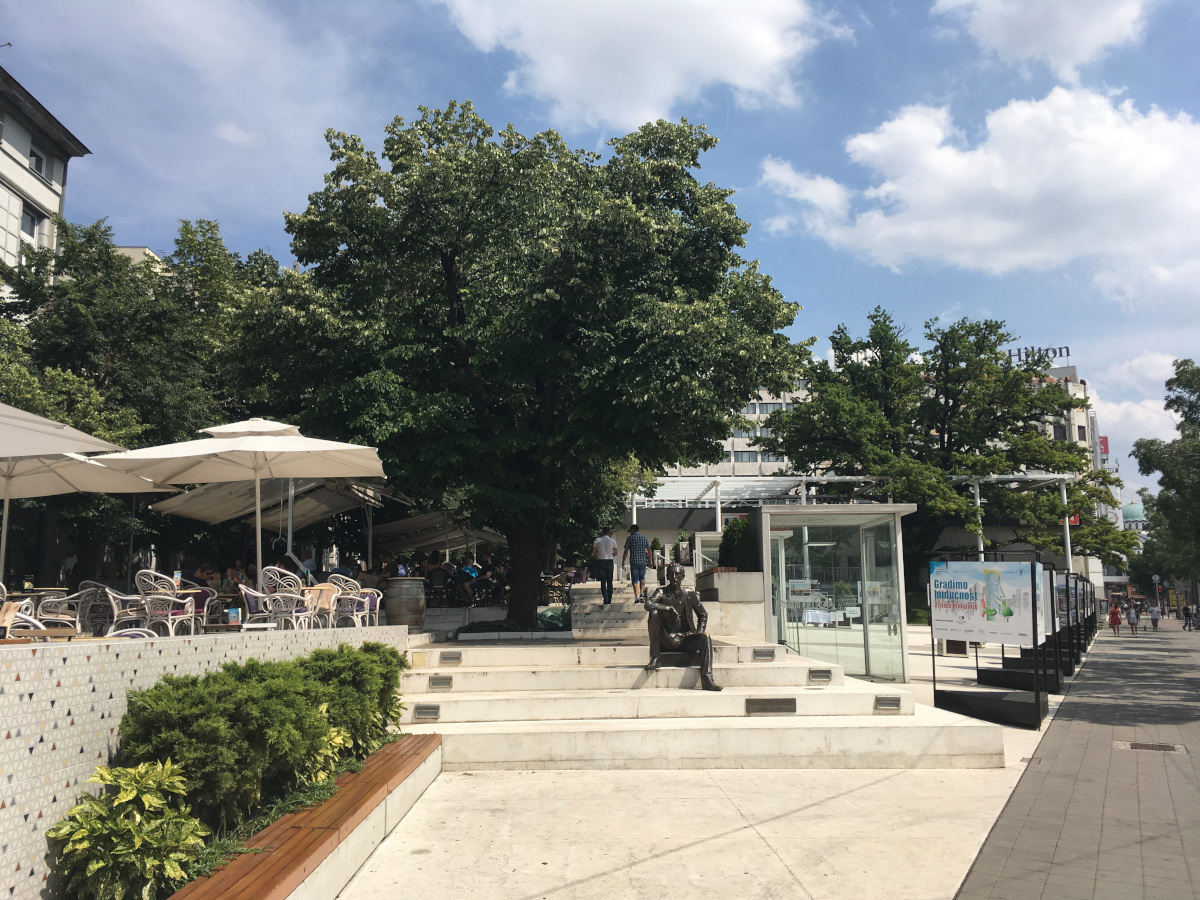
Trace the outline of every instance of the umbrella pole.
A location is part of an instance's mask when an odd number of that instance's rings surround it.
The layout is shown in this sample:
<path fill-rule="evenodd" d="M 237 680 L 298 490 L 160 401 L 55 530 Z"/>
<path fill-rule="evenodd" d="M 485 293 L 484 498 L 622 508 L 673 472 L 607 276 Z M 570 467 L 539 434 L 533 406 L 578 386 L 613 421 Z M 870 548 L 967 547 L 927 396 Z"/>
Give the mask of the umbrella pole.
<path fill-rule="evenodd" d="M 259 471 L 255 468 L 255 495 L 256 517 L 255 534 L 257 569 L 257 588 L 261 591 L 263 586 L 262 544 L 261 539 L 261 492 Z"/>
<path fill-rule="evenodd" d="M 0 583 L 3 583 L 5 569 L 6 555 L 7 533 L 9 521 L 11 478 L 6 476 L 3 504 L 2 525 L 0 525 Z"/>

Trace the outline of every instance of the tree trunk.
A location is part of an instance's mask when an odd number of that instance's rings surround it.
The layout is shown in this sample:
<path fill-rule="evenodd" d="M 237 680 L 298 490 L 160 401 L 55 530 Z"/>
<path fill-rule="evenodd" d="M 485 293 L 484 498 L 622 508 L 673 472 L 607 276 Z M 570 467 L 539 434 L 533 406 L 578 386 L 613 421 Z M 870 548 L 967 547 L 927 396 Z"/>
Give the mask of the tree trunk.
<path fill-rule="evenodd" d="M 508 542 L 512 565 L 509 576 L 510 592 L 507 618 L 532 631 L 536 629 L 536 619 L 540 596 L 540 581 L 541 567 L 546 551 L 545 514 L 533 513 L 524 522 L 512 523 L 504 531 Z"/>

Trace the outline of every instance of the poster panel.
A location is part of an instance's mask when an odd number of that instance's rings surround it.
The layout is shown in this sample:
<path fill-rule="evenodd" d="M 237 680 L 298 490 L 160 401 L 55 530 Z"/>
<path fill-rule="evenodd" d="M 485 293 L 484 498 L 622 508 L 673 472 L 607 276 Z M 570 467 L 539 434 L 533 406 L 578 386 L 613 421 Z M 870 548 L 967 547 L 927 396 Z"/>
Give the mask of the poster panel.
<path fill-rule="evenodd" d="M 1029 647 L 1039 644 L 1047 629 L 1041 564 L 1028 562 L 939 562 L 930 563 L 930 606 L 934 638 L 996 643 Z M 1036 630 L 1033 615 L 1035 605 L 1038 611 Z"/>

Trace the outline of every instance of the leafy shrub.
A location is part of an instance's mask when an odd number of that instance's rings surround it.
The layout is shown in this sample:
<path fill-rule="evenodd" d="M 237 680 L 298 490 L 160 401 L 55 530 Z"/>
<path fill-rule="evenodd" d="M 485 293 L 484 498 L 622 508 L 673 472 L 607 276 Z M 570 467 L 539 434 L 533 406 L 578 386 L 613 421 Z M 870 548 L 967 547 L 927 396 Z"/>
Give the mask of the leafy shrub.
<path fill-rule="evenodd" d="M 132 768 L 99 767 L 89 781 L 118 789 L 99 797 L 86 796 L 46 833 L 52 847 L 61 843 L 54 869 L 69 896 L 86 900 L 122 900 L 127 897 L 153 900 L 161 893 L 172 892 L 188 879 L 182 866 L 197 857 L 210 830 L 189 813 L 189 807 L 178 800 L 188 789 L 180 768 L 169 760 L 162 763 L 144 763 Z"/>
<path fill-rule="evenodd" d="M 329 725 L 347 730 L 355 757 L 362 758 L 380 747 L 388 738 L 388 726 L 399 718 L 400 706 L 397 693 L 400 673 L 408 667 L 407 659 L 390 646 L 369 641 L 357 649 L 344 643 L 335 650 L 318 650 L 295 663 L 310 682 L 310 690 L 327 706 Z"/>
<path fill-rule="evenodd" d="M 742 572 L 756 572 L 761 570 L 761 564 L 757 528 L 749 516 L 730 520 L 725 526 L 718 552 L 718 565 L 722 567 L 733 567 Z"/>
<path fill-rule="evenodd" d="M 201 676 L 166 676 L 148 690 L 132 693 L 120 727 L 123 757 L 132 764 L 174 758 L 189 772 L 196 814 L 211 827 L 232 827 L 257 807 L 264 797 L 278 796 L 308 770 L 330 728 L 302 671 L 293 663 L 262 663 L 252 660 L 243 665 L 227 664 L 221 671 Z"/>
<path fill-rule="evenodd" d="M 363 758 L 388 740 L 388 726 L 398 719 L 401 708 L 397 694 L 400 672 L 408 666 L 407 659 L 390 646 L 368 642 L 358 649 L 343 644 L 336 650 L 319 650 L 305 658 L 287 662 L 228 663 L 218 672 L 202 676 L 165 677 L 148 690 L 131 694 L 120 728 L 124 758 L 132 763 L 174 758 L 189 772 L 196 814 L 211 827 L 233 829 L 262 804 L 279 798 L 297 783 L 315 784 L 330 776 L 343 754 Z"/>

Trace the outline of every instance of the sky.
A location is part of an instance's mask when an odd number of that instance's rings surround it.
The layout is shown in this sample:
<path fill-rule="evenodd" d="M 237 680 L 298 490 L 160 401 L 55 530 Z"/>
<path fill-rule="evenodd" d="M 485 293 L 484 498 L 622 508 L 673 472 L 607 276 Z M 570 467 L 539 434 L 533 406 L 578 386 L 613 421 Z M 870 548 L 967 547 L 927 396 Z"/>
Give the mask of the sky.
<path fill-rule="evenodd" d="M 302 210 L 330 167 L 325 129 L 356 133 L 377 149 L 391 119 L 468 98 L 494 127 L 511 122 L 525 134 L 555 128 L 574 146 L 590 150 L 659 117 L 704 123 L 721 143 L 704 157 L 701 177 L 734 189 L 740 215 L 752 225 L 746 251 L 802 309 L 789 335 L 826 338 L 839 323 L 860 334 L 873 307 L 884 306 L 919 340 L 927 319 L 1003 318 L 1022 346 L 1069 347 L 1130 493 L 1147 482 L 1126 454 L 1137 437 L 1172 437 L 1175 425 L 1161 405 L 1174 358 L 1196 357 L 1200 323 L 1200 69 L 1200 5 L 1191 0 L 741 0 L 339 0 L 173 0 L 0 2 L 0 63 L 93 151 L 69 165 L 66 214 L 74 222 L 108 219 L 118 243 L 169 251 L 179 219 L 216 218 L 230 248 L 244 254 L 261 247 L 290 263 L 282 212 Z"/>

